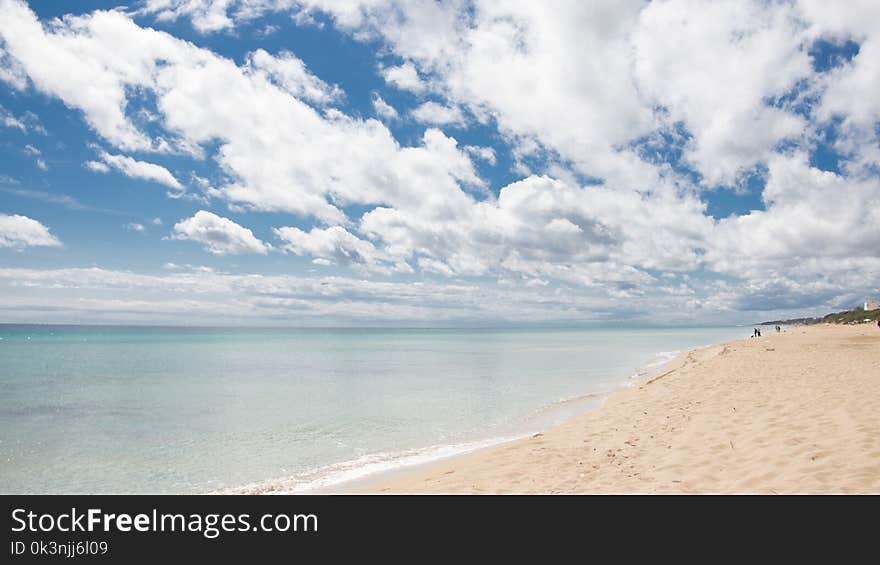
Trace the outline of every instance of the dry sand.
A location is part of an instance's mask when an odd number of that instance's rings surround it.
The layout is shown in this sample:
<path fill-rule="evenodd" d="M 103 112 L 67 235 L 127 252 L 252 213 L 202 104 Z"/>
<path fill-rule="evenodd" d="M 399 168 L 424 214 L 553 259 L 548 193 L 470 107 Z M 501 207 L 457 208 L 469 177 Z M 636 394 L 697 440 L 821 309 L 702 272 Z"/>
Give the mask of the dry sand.
<path fill-rule="evenodd" d="M 762 338 L 741 340 L 688 352 L 662 373 L 610 397 L 599 410 L 577 417 L 544 433 L 362 485 L 362 492 L 383 493 L 880 493 L 880 328 L 865 325 L 793 327 L 780 334 L 766 330 Z"/>

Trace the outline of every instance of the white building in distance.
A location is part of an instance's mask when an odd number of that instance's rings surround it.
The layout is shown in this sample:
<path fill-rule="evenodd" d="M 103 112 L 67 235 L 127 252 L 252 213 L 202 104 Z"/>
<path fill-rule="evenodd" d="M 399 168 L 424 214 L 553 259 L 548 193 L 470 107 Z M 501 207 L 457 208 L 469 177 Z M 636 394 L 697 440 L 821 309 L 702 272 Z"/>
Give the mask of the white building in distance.
<path fill-rule="evenodd" d="M 880 300 L 866 300 L 864 304 L 864 310 L 867 311 L 873 310 L 880 309 Z"/>

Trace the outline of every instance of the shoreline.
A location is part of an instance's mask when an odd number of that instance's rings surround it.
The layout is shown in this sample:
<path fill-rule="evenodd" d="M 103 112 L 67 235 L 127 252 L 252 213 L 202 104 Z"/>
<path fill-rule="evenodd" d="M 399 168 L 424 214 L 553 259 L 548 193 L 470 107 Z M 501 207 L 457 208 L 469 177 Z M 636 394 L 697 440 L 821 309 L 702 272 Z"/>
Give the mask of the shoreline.
<path fill-rule="evenodd" d="M 454 459 L 512 443 L 556 427 L 578 416 L 598 410 L 608 398 L 664 371 L 673 366 L 691 350 L 669 352 L 661 351 L 656 353 L 654 359 L 639 367 L 627 377 L 622 377 L 612 388 L 561 399 L 553 403 L 536 408 L 534 412 L 546 412 L 557 415 L 533 427 L 510 432 L 506 434 L 451 444 L 437 444 L 390 454 L 375 454 L 322 467 L 309 474 L 258 482 L 218 490 L 218 494 L 355 494 L 372 485 Z M 715 346 L 711 344 L 696 348 L 701 349 Z"/>
<path fill-rule="evenodd" d="M 404 464 L 388 469 L 366 474 L 358 478 L 337 482 L 322 488 L 310 488 L 295 494 L 377 494 L 376 488 L 383 489 L 388 482 L 401 477 L 413 476 L 417 473 L 431 470 L 435 467 L 460 458 L 487 452 L 517 442 L 540 436 L 579 417 L 601 410 L 606 401 L 615 395 L 665 376 L 678 368 L 690 353 L 724 345 L 732 342 L 721 342 L 678 352 L 672 357 L 659 362 L 648 363 L 612 390 L 598 393 L 590 393 L 577 397 L 560 401 L 566 403 L 589 398 L 595 401 L 594 405 L 549 426 L 538 430 L 520 434 L 511 437 L 494 440 L 486 440 L 487 445 L 466 450 L 462 452 L 430 459 L 424 462 L 411 464 Z M 658 357 L 667 352 L 659 352 Z"/>
<path fill-rule="evenodd" d="M 647 363 L 613 389 L 600 392 L 587 393 L 576 397 L 560 400 L 555 404 L 582 403 L 587 404 L 575 414 L 568 415 L 555 423 L 532 431 L 462 444 L 429 447 L 424 450 L 441 450 L 446 447 L 453 448 L 475 444 L 483 444 L 448 455 L 429 457 L 427 461 L 412 463 L 402 463 L 387 469 L 366 473 L 356 478 L 333 482 L 329 485 L 307 488 L 301 490 L 293 489 L 294 494 L 366 494 L 375 493 L 371 489 L 377 485 L 382 485 L 387 481 L 431 468 L 436 465 L 463 457 L 487 451 L 541 434 L 579 416 L 600 410 L 605 402 L 614 395 L 638 385 L 645 381 L 659 376 L 680 364 L 688 353 L 716 346 L 720 344 L 710 344 L 690 350 L 678 351 L 670 358 Z M 658 357 L 665 355 L 669 352 L 657 352 Z M 550 406 L 537 409 L 549 410 Z M 255 492 L 252 487 L 246 492 Z"/>
<path fill-rule="evenodd" d="M 687 351 L 630 386 L 607 394 L 599 407 L 537 433 L 467 453 L 366 477 L 321 492 L 376 494 L 584 493 L 880 493 L 880 370 L 880 333 L 875 326 L 794 326 L 781 333 L 767 331 L 762 338 L 732 340 Z"/>
<path fill-rule="evenodd" d="M 660 377 L 679 366 L 690 352 L 714 347 L 720 344 L 712 344 L 678 352 L 671 359 L 667 359 L 655 365 L 651 363 L 645 365 L 615 388 L 604 392 L 590 393 L 559 402 L 564 403 L 583 401 L 589 399 L 592 405 L 549 426 L 534 431 L 496 440 L 487 440 L 490 444 L 447 456 L 438 457 L 421 463 L 407 464 L 365 475 L 356 479 L 336 483 L 329 487 L 307 490 L 306 494 L 377 494 L 376 489 L 384 487 L 387 482 L 400 478 L 431 470 L 435 467 L 465 457 L 477 455 L 508 445 L 541 435 L 574 419 L 600 410 L 607 400 L 618 394 L 641 384 L 645 381 Z M 666 352 L 659 352 L 658 356 Z"/>

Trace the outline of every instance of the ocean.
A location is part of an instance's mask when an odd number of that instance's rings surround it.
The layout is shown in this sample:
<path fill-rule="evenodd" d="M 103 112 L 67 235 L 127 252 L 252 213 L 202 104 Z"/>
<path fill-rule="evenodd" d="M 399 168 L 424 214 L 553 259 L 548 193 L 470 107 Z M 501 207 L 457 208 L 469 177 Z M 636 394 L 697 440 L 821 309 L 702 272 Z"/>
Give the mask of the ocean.
<path fill-rule="evenodd" d="M 189 493 L 273 489 L 289 492 L 325 491 L 350 480 L 483 447 L 538 431 L 599 405 L 606 394 L 626 386 L 683 350 L 750 335 L 750 328 L 564 329 L 225 329 L 0 325 L 0 493 Z"/>

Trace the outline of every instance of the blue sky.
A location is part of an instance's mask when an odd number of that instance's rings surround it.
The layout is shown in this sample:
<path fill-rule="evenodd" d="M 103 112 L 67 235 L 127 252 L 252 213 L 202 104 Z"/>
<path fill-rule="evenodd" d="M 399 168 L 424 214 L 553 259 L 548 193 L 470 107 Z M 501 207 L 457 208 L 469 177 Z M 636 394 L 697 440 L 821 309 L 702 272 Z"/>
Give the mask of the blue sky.
<path fill-rule="evenodd" d="M 304 325 L 641 324 L 738 323 L 845 308 L 880 292 L 880 172 L 879 35 L 869 24 L 871 5 L 830 13 L 820 2 L 710 3 L 684 1 L 506 6 L 480 2 L 245 2 L 175 1 L 57 3 L 2 0 L 0 21 L 0 287 L 0 322 L 227 323 Z"/>

